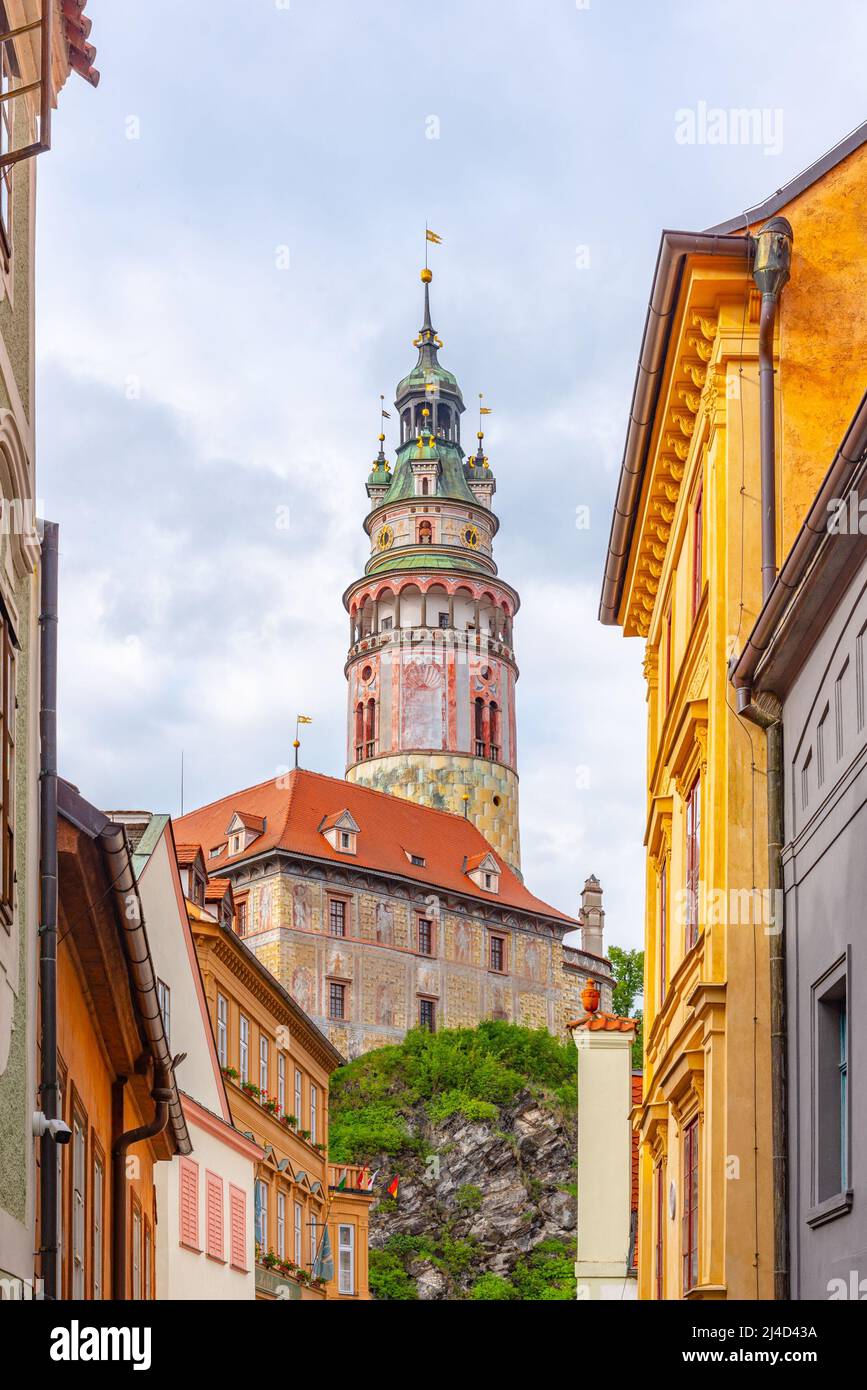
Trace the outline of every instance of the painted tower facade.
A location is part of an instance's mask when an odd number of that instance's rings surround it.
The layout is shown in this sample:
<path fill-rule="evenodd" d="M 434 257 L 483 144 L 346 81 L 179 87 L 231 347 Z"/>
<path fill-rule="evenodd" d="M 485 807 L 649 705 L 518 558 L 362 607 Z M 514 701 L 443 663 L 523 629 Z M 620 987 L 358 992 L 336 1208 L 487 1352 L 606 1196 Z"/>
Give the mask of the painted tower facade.
<path fill-rule="evenodd" d="M 350 620 L 350 644 L 345 670 L 348 683 L 347 779 L 421 803 L 467 816 L 515 871 L 520 871 L 515 692 L 517 677 L 512 626 L 520 601 L 517 592 L 498 577 L 492 546 L 499 524 L 491 505 L 496 486 L 479 428 L 475 455 L 465 454 L 461 444 L 461 416 L 466 408 L 457 380 L 437 359 L 442 344 L 432 324 L 429 291 L 431 271 L 424 269 L 424 322 L 414 343 L 419 360 L 398 385 L 395 402 L 401 435 L 393 471 L 386 459 L 380 434 L 380 450 L 366 484 L 370 505 L 364 524 L 372 546 L 364 574 L 343 595 Z"/>

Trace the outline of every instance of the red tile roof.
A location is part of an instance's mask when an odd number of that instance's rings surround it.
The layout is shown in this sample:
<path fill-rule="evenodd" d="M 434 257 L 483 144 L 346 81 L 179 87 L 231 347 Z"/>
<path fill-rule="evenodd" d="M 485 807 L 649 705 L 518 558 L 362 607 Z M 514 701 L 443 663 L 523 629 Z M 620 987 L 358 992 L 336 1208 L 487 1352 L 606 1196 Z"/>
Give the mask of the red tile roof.
<path fill-rule="evenodd" d="M 63 31 L 67 41 L 70 66 L 95 88 L 99 84 L 100 74 L 93 66 L 97 49 L 88 41 L 93 22 L 83 13 L 88 0 L 61 0 Z"/>
<path fill-rule="evenodd" d="M 205 897 L 206 901 L 221 901 L 226 896 L 227 892 L 231 895 L 232 891 L 232 885 L 230 879 L 220 878 L 212 878 L 207 882 L 205 893 Z"/>
<path fill-rule="evenodd" d="M 230 857 L 224 848 L 218 856 L 209 857 L 206 868 L 224 875 L 227 868 L 275 847 L 323 860 L 372 869 L 434 887 L 554 919 L 574 930 L 576 920 L 532 895 L 472 824 L 462 816 L 421 806 L 416 803 L 339 779 L 304 770 L 294 770 L 288 774 L 232 794 L 178 819 L 174 826 L 178 840 L 215 846 L 222 838 L 233 811 L 248 812 L 266 819 L 266 831 L 239 854 Z M 325 819 L 347 809 L 360 827 L 354 855 L 334 849 L 319 829 Z M 501 866 L 498 894 L 482 890 L 464 873 L 464 862 L 490 852 Z M 408 862 L 403 846 L 409 844 L 427 860 L 423 867 Z"/>
<path fill-rule="evenodd" d="M 566 1025 L 568 1029 L 580 1028 L 592 1031 L 630 1032 L 636 1029 L 636 1020 L 624 1018 L 606 1013 L 595 1013 L 593 1014 L 586 1014 L 579 1019 L 570 1022 Z"/>
<path fill-rule="evenodd" d="M 192 843 L 176 843 L 176 853 L 178 865 L 183 868 L 188 867 L 199 857 L 204 858 L 202 847 L 200 843 L 196 842 Z"/>

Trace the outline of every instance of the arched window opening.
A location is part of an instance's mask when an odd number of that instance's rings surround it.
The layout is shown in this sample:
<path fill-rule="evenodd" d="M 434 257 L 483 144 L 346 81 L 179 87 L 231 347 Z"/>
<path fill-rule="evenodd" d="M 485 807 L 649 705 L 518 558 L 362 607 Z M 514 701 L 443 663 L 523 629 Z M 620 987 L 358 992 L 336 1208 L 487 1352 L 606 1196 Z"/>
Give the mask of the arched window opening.
<path fill-rule="evenodd" d="M 477 756 L 485 756 L 486 751 L 485 746 L 484 727 L 485 721 L 485 702 L 481 697 L 477 697 L 475 701 L 475 751 Z"/>
<path fill-rule="evenodd" d="M 419 522 L 418 533 L 418 544 L 432 544 L 432 525 L 430 521 L 426 519 Z"/>
<path fill-rule="evenodd" d="M 376 702 L 374 698 L 370 698 L 367 703 L 366 710 L 365 729 L 364 748 L 366 757 L 374 757 L 376 738 Z"/>
<path fill-rule="evenodd" d="M 429 495 L 429 479 L 426 477 L 422 479 L 422 495 Z"/>
<path fill-rule="evenodd" d="M 355 714 L 355 755 L 357 761 L 362 759 L 364 755 L 364 705 L 360 700 L 356 707 Z"/>
<path fill-rule="evenodd" d="M 498 760 L 500 755 L 500 712 L 499 708 L 495 702 L 491 702 L 489 715 L 490 737 L 490 757 L 494 760 Z"/>

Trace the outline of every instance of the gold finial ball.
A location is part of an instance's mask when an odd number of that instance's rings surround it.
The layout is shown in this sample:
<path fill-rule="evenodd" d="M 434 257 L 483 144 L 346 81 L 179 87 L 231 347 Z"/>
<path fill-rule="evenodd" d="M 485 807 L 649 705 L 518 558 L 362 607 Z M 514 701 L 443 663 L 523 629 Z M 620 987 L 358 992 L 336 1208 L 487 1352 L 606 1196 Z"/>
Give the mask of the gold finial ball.
<path fill-rule="evenodd" d="M 422 415 L 425 417 L 429 416 L 430 412 L 428 407 L 424 407 L 422 411 Z"/>
<path fill-rule="evenodd" d="M 420 275 L 421 281 L 426 284 L 430 283 L 432 279 L 432 272 L 427 268 L 421 269 Z"/>
<path fill-rule="evenodd" d="M 380 433 L 378 437 L 381 443 L 385 440 L 385 436 L 384 433 Z"/>
<path fill-rule="evenodd" d="M 464 791 L 461 799 L 465 802 L 469 801 L 470 797 L 468 792 Z"/>
<path fill-rule="evenodd" d="M 293 748 L 297 749 L 300 748 L 300 741 L 297 739 L 293 741 Z"/>
<path fill-rule="evenodd" d="M 481 441 L 484 437 L 484 433 L 483 431 L 479 431 L 478 433 L 477 431 L 477 438 Z"/>

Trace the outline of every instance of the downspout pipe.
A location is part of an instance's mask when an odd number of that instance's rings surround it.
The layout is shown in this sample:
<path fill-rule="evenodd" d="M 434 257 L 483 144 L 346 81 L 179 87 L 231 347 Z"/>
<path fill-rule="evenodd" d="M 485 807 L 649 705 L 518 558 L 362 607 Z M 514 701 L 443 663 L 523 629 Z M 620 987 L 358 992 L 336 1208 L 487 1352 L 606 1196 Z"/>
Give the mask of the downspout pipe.
<path fill-rule="evenodd" d="M 759 370 L 762 603 L 767 603 L 777 578 L 776 526 L 776 474 L 774 336 L 779 297 L 790 276 L 793 231 L 786 218 L 773 218 L 756 234 L 753 276 L 762 296 L 759 327 Z M 774 1250 L 774 1298 L 780 1302 L 789 1300 L 789 1241 L 788 1206 L 786 1028 L 785 926 L 782 911 L 774 912 L 774 929 L 769 936 L 769 958 L 772 1130 L 772 1187 Z M 783 791 L 783 731 L 781 702 L 769 696 L 758 706 L 748 688 L 737 691 L 738 710 L 765 728 L 767 772 L 767 834 L 768 886 L 775 909 L 782 903 Z"/>
<path fill-rule="evenodd" d="M 768 598 L 776 577 L 776 505 L 774 351 L 774 336 L 777 308 L 782 290 L 789 278 L 793 235 L 791 225 L 784 217 L 772 218 L 755 236 L 754 280 L 762 295 L 759 328 L 759 382 L 762 527 L 761 533 L 762 602 Z"/>
<path fill-rule="evenodd" d="M 40 848 L 40 901 L 39 960 L 41 1040 L 40 1099 L 42 1111 L 47 1120 L 58 1119 L 57 1014 L 57 939 L 58 885 L 57 848 L 57 723 L 58 523 L 44 522 L 41 551 L 40 642 L 40 761 L 39 786 Z M 55 1300 L 60 1297 L 59 1280 L 60 1269 L 56 1140 L 47 1128 L 40 1139 L 40 1271 L 45 1299 Z"/>
<path fill-rule="evenodd" d="M 151 1094 L 155 1104 L 154 1117 L 149 1123 L 124 1132 L 114 1142 L 112 1148 L 112 1296 L 114 1300 L 127 1300 L 127 1189 L 126 1160 L 128 1150 L 137 1143 L 156 1136 L 166 1129 L 170 1114 L 170 1104 L 175 1096 L 174 1088 L 165 1084 L 167 1077 L 161 1076 L 159 1085 L 154 1087 Z"/>

